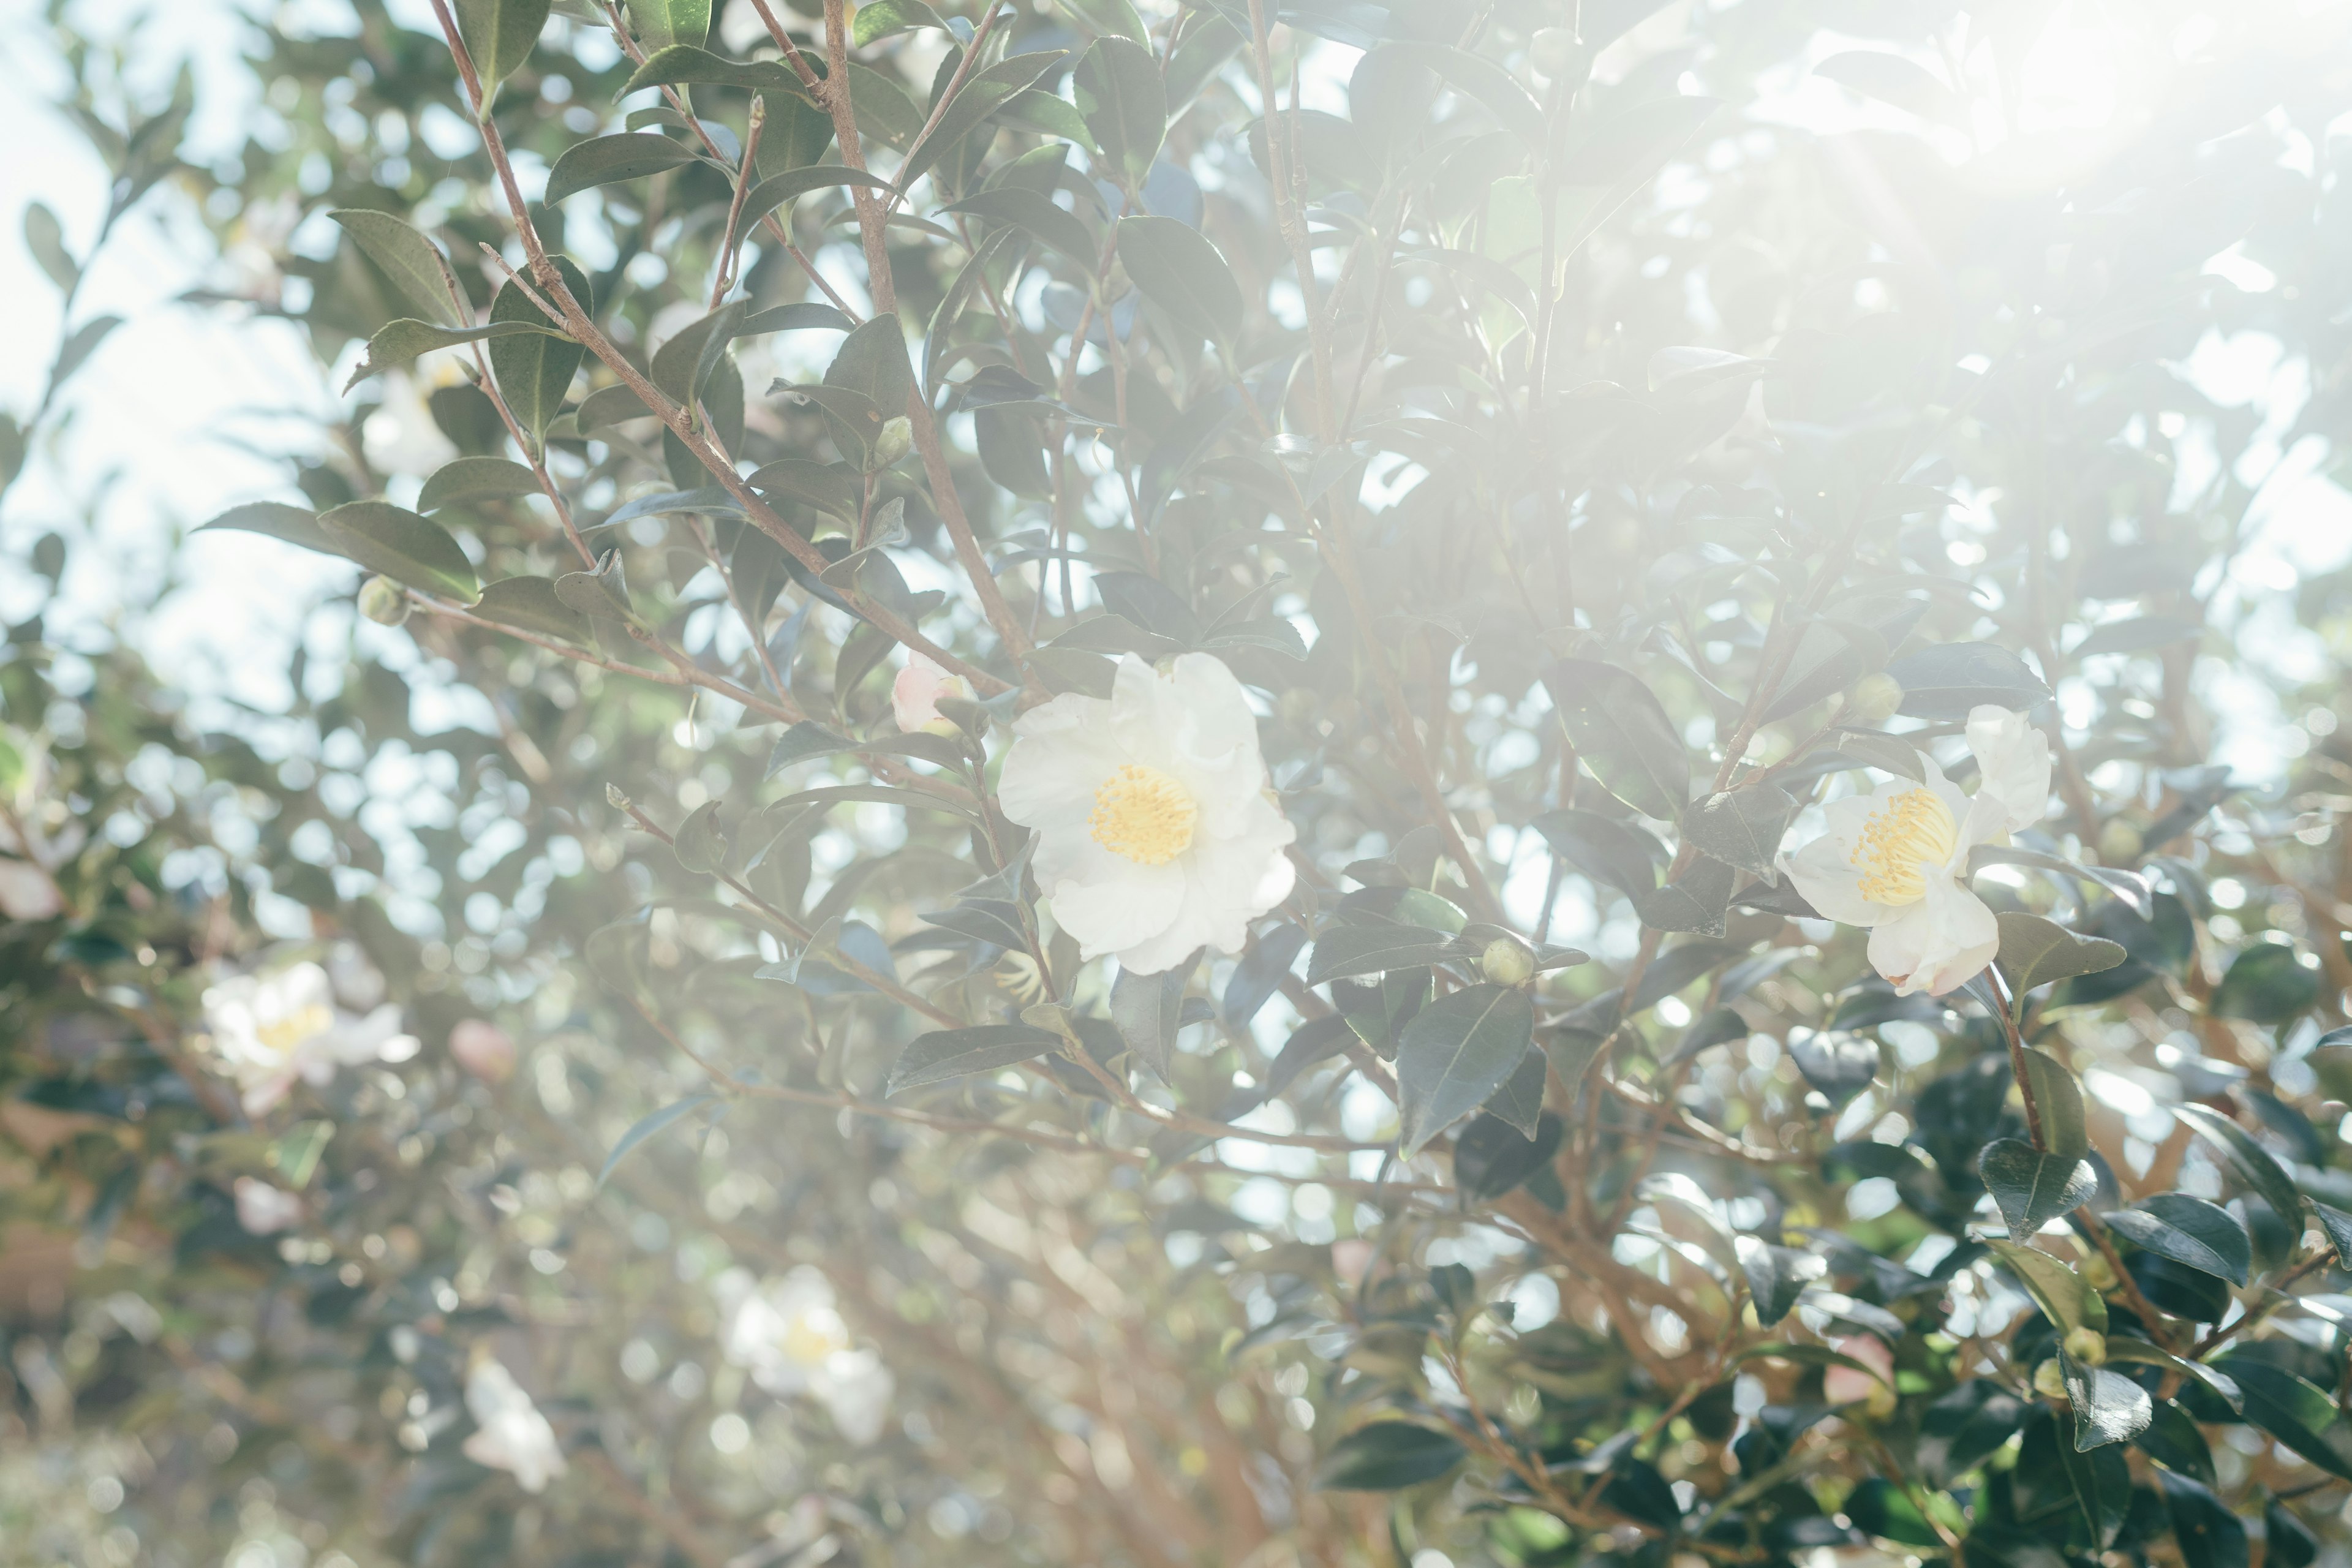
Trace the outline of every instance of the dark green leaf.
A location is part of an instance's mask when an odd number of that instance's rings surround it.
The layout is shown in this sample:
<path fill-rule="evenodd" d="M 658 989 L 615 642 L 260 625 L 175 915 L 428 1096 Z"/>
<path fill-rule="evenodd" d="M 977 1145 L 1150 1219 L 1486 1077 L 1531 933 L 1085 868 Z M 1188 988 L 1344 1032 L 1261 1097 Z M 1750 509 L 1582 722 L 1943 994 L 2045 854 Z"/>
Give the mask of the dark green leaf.
<path fill-rule="evenodd" d="M 1795 801 L 1777 786 L 1767 784 L 1704 795 L 1685 810 L 1681 822 L 1685 840 L 1705 854 L 1731 866 L 1761 876 L 1772 876 L 1781 840 L 1797 808 Z"/>
<path fill-rule="evenodd" d="M 1999 915 L 2000 944 L 1996 961 L 2012 994 L 2020 997 L 2037 987 L 2078 975 L 2102 972 L 2123 963 L 2127 953 L 2121 944 L 2102 938 L 2083 936 L 2042 917 L 2020 911 L 2003 911 Z"/>
<path fill-rule="evenodd" d="M 27 247 L 46 273 L 60 290 L 71 292 L 79 279 L 81 269 L 66 247 L 61 222 L 49 205 L 37 200 L 27 205 L 23 216 L 22 228 Z"/>
<path fill-rule="evenodd" d="M 592 632 L 587 623 L 558 596 L 554 581 L 544 577 L 522 576 L 487 584 L 470 612 L 478 617 L 543 637 L 585 643 Z"/>
<path fill-rule="evenodd" d="M 2074 1415 L 2074 1446 L 2078 1452 L 2128 1440 L 2146 1429 L 2151 1420 L 2152 1404 L 2147 1391 L 2129 1377 L 2102 1366 L 2087 1366 L 2061 1346 L 2057 1356 Z"/>
<path fill-rule="evenodd" d="M 535 302 L 510 279 L 493 297 L 489 316 L 493 323 L 528 325 L 541 329 L 536 333 L 499 338 L 488 346 L 488 359 L 499 389 L 516 420 L 537 439 L 558 415 L 585 351 L 581 343 L 548 333 L 546 319 Z M 567 290 L 584 311 L 593 312 L 593 294 L 587 278 L 569 258 L 551 258 Z"/>
<path fill-rule="evenodd" d="M 402 297 L 425 313 L 430 321 L 444 326 L 472 327 L 470 312 L 453 291 L 437 249 L 423 233 L 388 214 L 369 209 L 331 209 L 329 215 L 394 285 Z"/>
<path fill-rule="evenodd" d="M 2020 711 L 2050 698 L 2049 688 L 2014 653 L 1990 643 L 1961 643 L 1933 646 L 1893 661 L 1885 669 L 1903 688 L 1901 713 L 1927 720 L 1964 721 L 1973 707 L 1988 704 Z"/>
<path fill-rule="evenodd" d="M 2173 1527 L 2173 1531 L 2185 1568 L 2246 1568 L 2250 1561 L 2248 1536 L 2245 1527 L 2215 1493 L 2196 1480 L 2163 1470 L 2158 1474 Z"/>
<path fill-rule="evenodd" d="M 1483 1112 L 1502 1120 L 1528 1140 L 1536 1137 L 1549 1079 L 1549 1059 L 1542 1050 L 1531 1047 L 1525 1053 L 1518 1065 L 1484 1103 Z"/>
<path fill-rule="evenodd" d="M 315 511 L 281 503 L 257 502 L 233 508 L 203 525 L 199 531 L 218 530 L 257 532 L 324 553 L 342 555 L 342 546 L 320 527 Z"/>
<path fill-rule="evenodd" d="M 1849 1496 L 1842 1508 L 1856 1529 L 1870 1536 L 1915 1546 L 1936 1548 L 1942 1546 L 1941 1537 L 1905 1491 L 1881 1476 L 1865 1478 Z"/>
<path fill-rule="evenodd" d="M 1417 49 L 1421 61 L 1444 79 L 1447 84 L 1486 108 L 1501 125 L 1521 140 L 1531 153 L 1542 153 L 1546 144 L 1543 114 L 1526 89 L 1501 66 L 1484 57 L 1458 48 L 1441 45 Z"/>
<path fill-rule="evenodd" d="M 1244 1031 L 1287 975 L 1307 938 L 1305 929 L 1285 921 L 1258 935 L 1234 970 L 1222 998 L 1221 1014 L 1224 1026 L 1231 1031 Z"/>
<path fill-rule="evenodd" d="M 2242 1182 L 2262 1196 L 2280 1217 L 2293 1226 L 2300 1222 L 2302 1196 L 2291 1179 L 2253 1137 L 2233 1121 L 2206 1105 L 2189 1103 L 2173 1108 L 2175 1115 L 2207 1140 L 2223 1155 Z"/>
<path fill-rule="evenodd" d="M 1544 814 L 1530 824 L 1571 868 L 1599 884 L 1614 887 L 1638 900 L 1657 886 L 1657 867 L 1668 858 L 1664 846 L 1644 831 L 1599 813 L 1569 809 Z"/>
<path fill-rule="evenodd" d="M 1455 1185 L 1471 1197 L 1492 1199 L 1503 1196 L 1544 1171 L 1557 1152 L 1564 1128 L 1559 1116 L 1545 1112 L 1538 1119 L 1533 1139 L 1527 1137 L 1521 1129 L 1491 1113 L 1482 1112 L 1466 1122 L 1454 1142 L 1453 1165 Z"/>
<path fill-rule="evenodd" d="M 486 93 L 513 73 L 535 47 L 551 7 L 549 0 L 455 0 L 455 7 L 461 37 Z"/>
<path fill-rule="evenodd" d="M 1356 1430 L 1336 1442 L 1318 1468 L 1314 1484 L 1317 1490 L 1391 1491 L 1431 1481 L 1449 1472 L 1465 1456 L 1462 1445 L 1448 1434 L 1399 1421 L 1380 1421 Z"/>
<path fill-rule="evenodd" d="M 1229 345 L 1240 336 L 1244 304 L 1241 289 L 1221 252 L 1193 227 L 1172 218 L 1137 214 L 1118 220 L 1116 249 L 1122 266 L 1142 293 L 1192 334 Z"/>
<path fill-rule="evenodd" d="M 675 46 L 697 47 L 706 43 L 712 25 L 713 0 L 628 0 L 628 11 L 638 30 L 642 45 L 649 53 Z"/>
<path fill-rule="evenodd" d="M 2259 942 L 2238 953 L 2214 992 L 2210 1005 L 2215 1016 L 2241 1018 L 2264 1025 L 2284 1024 L 2298 1017 L 2316 1005 L 2322 988 L 2317 959 L 2284 942 Z"/>
<path fill-rule="evenodd" d="M 1929 1480 L 1947 1487 L 2003 1447 L 2024 1421 L 2026 1404 L 1990 1379 L 1977 1378 L 1963 1382 L 1928 1405 L 1922 1419 L 1919 1461 Z"/>
<path fill-rule="evenodd" d="M 1110 174 L 1130 186 L 1138 185 L 1150 174 L 1165 133 L 1168 108 L 1157 58 L 1149 47 L 1116 34 L 1100 36 L 1080 58 L 1074 75 L 1076 102 Z"/>
<path fill-rule="evenodd" d="M 2022 1141 L 2004 1138 L 1988 1144 L 1979 1158 L 1979 1173 L 1993 1196 L 2013 1239 L 2023 1243 L 2050 1220 L 2073 1211 L 2091 1197 L 2098 1186 L 2095 1170 L 2085 1159 L 2040 1152 Z"/>
<path fill-rule="evenodd" d="M 600 1188 L 622 1159 L 643 1142 L 697 1110 L 720 1100 L 715 1092 L 706 1090 L 696 1092 L 651 1112 L 630 1127 L 610 1151 L 598 1173 L 597 1184 Z"/>
<path fill-rule="evenodd" d="M 533 321 L 509 321 L 461 329 L 443 327 L 408 318 L 396 319 L 377 331 L 369 341 L 366 353 L 344 384 L 344 392 L 385 371 L 405 365 L 429 352 L 481 342 L 522 337 L 545 340 L 555 333 L 535 311 Z M 577 345 L 571 345 L 575 357 L 580 351 Z"/>
<path fill-rule="evenodd" d="M 1829 1100 L 1832 1109 L 1841 1107 L 1868 1087 L 1876 1075 L 1881 1062 L 1879 1044 L 1874 1037 L 1855 1033 L 1828 1030 L 1806 1032 L 1792 1031 L 1786 1048 L 1805 1080 Z"/>
<path fill-rule="evenodd" d="M 1099 248 L 1080 219 L 1037 191 L 1021 187 L 1002 187 L 975 194 L 940 210 L 950 213 L 968 213 L 988 223 L 1014 228 L 1065 256 L 1087 274 L 1095 272 Z"/>
<path fill-rule="evenodd" d="M 1734 1237 L 1734 1246 L 1760 1325 L 1769 1328 L 1785 1318 L 1807 1286 L 1824 1279 L 1829 1272 L 1826 1261 L 1815 1253 L 1766 1242 L 1756 1236 L 1742 1234 Z"/>
<path fill-rule="evenodd" d="M 694 809 L 676 831 L 671 847 L 682 868 L 693 875 L 709 875 L 719 870 L 727 858 L 728 839 L 717 817 L 721 802 L 715 798 Z"/>
<path fill-rule="evenodd" d="M 1064 1045 L 1059 1034 L 1024 1025 L 991 1025 L 923 1033 L 911 1042 L 895 1064 L 882 1091 L 887 1096 L 961 1076 L 992 1071 L 1036 1058 Z"/>
<path fill-rule="evenodd" d="M 772 99 L 803 97 L 804 88 L 795 74 L 782 62 L 741 63 L 723 58 L 695 43 L 679 42 L 648 49 L 647 56 L 615 96 L 622 99 L 650 86 L 705 84 L 732 87 L 763 94 Z"/>
<path fill-rule="evenodd" d="M 2241 1288 L 2248 1284 L 2252 1246 L 2244 1226 L 2225 1209 L 2189 1194 L 2177 1193 L 2151 1196 L 2132 1208 L 2101 1215 L 2106 1224 L 2141 1247 L 2191 1268 L 2224 1278 Z"/>
<path fill-rule="evenodd" d="M 1727 910 L 1737 873 L 1732 868 L 1708 857 L 1700 857 L 1679 879 L 1633 900 L 1642 923 L 1657 930 L 1719 937 L 1725 933 Z"/>
<path fill-rule="evenodd" d="M 1549 668 L 1543 679 L 1584 764 L 1614 797 L 1650 816 L 1672 820 L 1680 816 L 1689 796 L 1689 760 L 1682 736 L 1651 690 L 1638 678 L 1612 666 L 1585 659 L 1564 659 Z"/>
<path fill-rule="evenodd" d="M 380 501 L 359 501 L 336 508 L 318 516 L 318 526 L 340 552 L 367 569 L 404 584 L 471 604 L 479 595 L 479 580 L 464 551 L 446 530 L 417 513 Z"/>
<path fill-rule="evenodd" d="M 856 6 L 851 31 L 851 44 L 862 47 L 900 32 L 927 26 L 947 32 L 947 25 L 925 0 L 869 0 Z"/>
<path fill-rule="evenodd" d="M 1310 985 L 1394 970 L 1429 966 L 1452 957 L 1466 955 L 1467 949 L 1451 935 L 1415 926 L 1379 925 L 1328 926 L 1317 939 L 1309 960 L 1307 982 Z"/>
<path fill-rule="evenodd" d="M 1164 1081 L 1171 1081 L 1176 1037 L 1181 1026 L 1184 994 L 1202 951 L 1197 949 L 1187 960 L 1158 973 L 1134 973 L 1122 967 L 1111 989 L 1109 1005 L 1112 1020 L 1128 1048 Z"/>
<path fill-rule="evenodd" d="M 536 476 L 530 468 L 505 458 L 492 457 L 461 458 L 441 468 L 426 479 L 416 500 L 419 512 L 431 512 L 443 507 L 515 499 L 541 493 Z"/>
<path fill-rule="evenodd" d="M 746 195 L 739 222 L 745 232 L 779 205 L 816 190 L 851 186 L 889 190 L 890 183 L 870 174 L 844 165 L 818 164 L 788 171 L 759 181 Z M 831 321 L 811 321 L 810 325 L 832 325 Z M 838 316 L 830 307 L 814 307 Z M 780 308 L 807 310 L 811 306 Z M 841 318 L 843 326 L 849 325 L 845 318 Z M 775 312 L 764 311 L 762 317 Z M 745 330 L 751 330 L 747 321 Z"/>
<path fill-rule="evenodd" d="M 1402 1030 L 1396 1063 L 1401 1102 L 1400 1151 L 1410 1158 L 1444 1129 L 1482 1104 L 1518 1066 L 1531 1042 L 1535 1011 L 1526 992 L 1483 983 L 1450 994 L 1423 1007 Z"/>
<path fill-rule="evenodd" d="M 2077 1159 L 2090 1152 L 2080 1089 L 2072 1071 L 2047 1054 L 2034 1047 L 2024 1052 L 2028 1085 L 2039 1115 L 2043 1147 L 2052 1154 Z"/>
<path fill-rule="evenodd" d="M 1013 56 L 973 73 L 962 85 L 928 135 L 913 147 L 897 173 L 896 188 L 903 192 L 1009 104 L 1026 97 L 1046 97 L 1044 93 L 1030 93 L 1034 84 L 1066 58 L 1060 50 L 1048 50 Z"/>
<path fill-rule="evenodd" d="M 2339 1479 L 2352 1479 L 2352 1425 L 2338 1412 L 2328 1394 L 2294 1373 L 2256 1355 L 2242 1351 L 2222 1357 L 2215 1365 L 2239 1385 L 2247 1419 L 2310 1462 Z"/>
<path fill-rule="evenodd" d="M 2265 1550 L 2263 1568 L 2309 1568 L 2319 1554 L 2319 1540 L 2307 1525 L 2275 1498 L 2267 1504 L 2264 1514 Z"/>
<path fill-rule="evenodd" d="M 2171 1470 L 2210 1485 L 2216 1479 L 2210 1449 L 2196 1420 L 2173 1401 L 2159 1401 L 2154 1405 L 2149 1425 L 2136 1438 L 2137 1445 L 2152 1458 Z"/>

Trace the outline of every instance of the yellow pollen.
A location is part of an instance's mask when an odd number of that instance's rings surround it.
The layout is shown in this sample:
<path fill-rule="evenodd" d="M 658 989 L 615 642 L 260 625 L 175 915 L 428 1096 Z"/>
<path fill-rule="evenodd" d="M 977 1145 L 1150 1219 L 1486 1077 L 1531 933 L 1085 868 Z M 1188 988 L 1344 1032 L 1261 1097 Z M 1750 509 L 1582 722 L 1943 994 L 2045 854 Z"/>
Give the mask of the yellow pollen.
<path fill-rule="evenodd" d="M 1857 889 L 1863 898 L 1875 903 L 1898 906 L 1916 902 L 1925 895 L 1924 868 L 1948 863 L 1957 847 L 1957 825 L 1949 806 L 1933 790 L 1919 788 L 1903 793 L 1866 821 L 1850 858 L 1862 872 Z"/>
<path fill-rule="evenodd" d="M 258 1026 L 255 1032 L 261 1043 L 270 1050 L 282 1055 L 291 1051 L 306 1041 L 331 1029 L 334 1024 L 331 1013 L 326 1005 L 314 1004 Z"/>
<path fill-rule="evenodd" d="M 1123 766 L 1098 788 L 1089 826 L 1093 838 L 1105 847 L 1139 864 L 1160 867 L 1182 854 L 1192 844 L 1198 811 L 1194 801 L 1178 782 L 1166 773 L 1145 765 L 1130 763 Z"/>

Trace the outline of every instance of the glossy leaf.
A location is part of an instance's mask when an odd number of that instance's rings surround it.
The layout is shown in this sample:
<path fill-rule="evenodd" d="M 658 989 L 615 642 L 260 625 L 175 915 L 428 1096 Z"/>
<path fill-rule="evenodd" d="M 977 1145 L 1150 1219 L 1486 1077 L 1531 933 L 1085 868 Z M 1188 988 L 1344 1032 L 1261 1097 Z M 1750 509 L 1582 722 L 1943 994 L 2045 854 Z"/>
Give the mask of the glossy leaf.
<path fill-rule="evenodd" d="M 1526 992 L 1487 983 L 1454 991 L 1422 1008 L 1402 1030 L 1397 1056 L 1397 1075 L 1401 1095 L 1399 1146 L 1406 1157 L 1418 1152 L 1430 1140 L 1485 1101 L 1519 1065 L 1532 1039 L 1534 1007 Z"/>
<path fill-rule="evenodd" d="M 1628 805 L 1651 816 L 1671 820 L 1679 817 L 1689 796 L 1689 757 L 1680 733 L 1647 686 L 1623 669 L 1590 660 L 1566 658 L 1548 668 L 1543 679 L 1582 763 L 1611 794 Z"/>
<path fill-rule="evenodd" d="M 991 1072 L 1031 1059 L 1064 1046 L 1061 1035 L 1024 1024 L 982 1026 L 929 1032 L 917 1037 L 898 1058 L 882 1089 L 886 1096 L 971 1074 Z"/>
<path fill-rule="evenodd" d="M 1241 290 L 1222 254 L 1195 229 L 1172 218 L 1137 214 L 1118 220 L 1116 248 L 1122 267 L 1144 295 L 1192 333 L 1227 345 L 1240 334 L 1244 305 Z"/>

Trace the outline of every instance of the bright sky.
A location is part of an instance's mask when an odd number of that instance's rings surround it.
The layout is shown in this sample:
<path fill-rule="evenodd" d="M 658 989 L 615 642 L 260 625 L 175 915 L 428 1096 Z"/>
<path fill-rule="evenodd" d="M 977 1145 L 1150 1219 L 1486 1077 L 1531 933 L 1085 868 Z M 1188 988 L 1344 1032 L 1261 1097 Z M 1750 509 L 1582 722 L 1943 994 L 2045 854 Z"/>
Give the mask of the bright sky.
<path fill-rule="evenodd" d="M 292 498 L 278 452 L 310 437 L 305 419 L 336 402 L 294 327 L 235 310 L 173 303 L 211 264 L 208 239 L 179 192 L 157 192 L 125 223 L 83 288 L 76 320 L 110 310 L 129 320 L 79 375 L 68 399 L 79 414 L 50 463 L 37 459 L 0 513 L 0 542 L 19 550 L 95 497 L 99 548 L 79 550 L 68 585 L 75 605 L 100 617 L 148 605 L 159 587 L 172 534 L 244 500 Z M 253 535 L 200 537 L 181 562 L 187 581 L 138 624 L 140 640 L 193 691 L 232 694 L 267 706 L 282 695 L 279 675 L 308 605 L 351 582 L 353 569 Z M 0 95 L 0 143 L 12 150 L 0 176 L 0 295 L 13 301 L 10 329 L 0 336 L 0 405 L 22 412 L 37 401 L 57 331 L 57 292 L 25 250 L 18 224 L 27 201 L 43 200 L 63 218 L 69 249 L 82 253 L 102 211 L 102 170 L 77 135 L 47 108 L 63 76 L 36 26 L 0 31 L 0 66 L 20 88 Z M 2281 459 L 2273 447 L 2249 459 L 2244 478 L 2272 472 L 2255 508 L 2261 534 L 2236 563 L 2223 602 L 2249 606 L 2242 651 L 2300 677 L 2325 668 L 2318 639 L 2293 625 L 2285 594 L 2298 576 L 2352 559 L 2352 497 L 2322 476 L 2332 455 L 2309 442 Z M 194 62 L 201 90 L 186 154 L 202 163 L 240 144 L 255 102 L 237 55 L 251 34 L 229 0 L 178 0 L 162 6 L 83 0 L 78 14 L 102 37 L 140 15 L 134 83 L 158 88 L 183 58 Z M 2091 10 L 2063 5 L 2043 46 L 2028 63 L 2033 111 L 2053 130 L 2129 113 L 2131 94 Z M 2222 402 L 2265 404 L 2273 431 L 2289 425 L 2307 394 L 2306 370 L 2262 333 L 2204 342 L 2189 363 L 2197 383 Z M 2221 758 L 2257 776 L 2271 775 L 2300 742 L 2264 686 L 2210 658 L 2203 679 L 2226 724 Z M 1823 132 L 1885 121 L 1892 112 L 1794 69 L 1766 86 L 1759 116 Z M 1330 49 L 1312 98 L 1341 111 L 1353 51 Z M 2272 286 L 2262 268 L 2227 255 L 2210 268 L 2252 290 Z M 0 579 L 0 617 L 20 618 L 34 603 L 31 585 Z M 331 29 L 337 0 L 295 0 L 285 8 Z M 1663 43 L 1679 27 L 1680 6 L 1671 6 L 1643 30 Z M 2145 83 L 2158 83 L 2173 62 L 2146 62 Z M 425 22 L 423 0 L 393 7 Z M 2183 471 L 2184 495 L 2209 477 Z M 309 636 L 335 636 L 333 624 L 312 623 Z"/>

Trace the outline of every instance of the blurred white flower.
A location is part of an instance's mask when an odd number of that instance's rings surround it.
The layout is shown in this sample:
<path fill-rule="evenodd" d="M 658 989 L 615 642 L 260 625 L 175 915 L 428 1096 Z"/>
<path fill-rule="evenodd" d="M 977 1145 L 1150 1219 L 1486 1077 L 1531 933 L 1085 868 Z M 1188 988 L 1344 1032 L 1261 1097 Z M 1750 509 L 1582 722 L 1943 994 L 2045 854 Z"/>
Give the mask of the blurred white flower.
<path fill-rule="evenodd" d="M 1965 732 L 1983 775 L 1974 798 L 1948 781 L 1934 759 L 1923 756 L 1926 784 L 1894 779 L 1865 796 L 1844 797 L 1827 805 L 1828 832 L 1781 862 L 1797 889 L 1826 919 L 1870 929 L 1869 961 L 1900 993 L 1942 994 L 1979 973 L 1996 954 L 2000 937 L 1994 913 L 1968 885 L 1969 855 L 1979 845 L 2004 841 L 2010 832 L 2039 822 L 2046 811 L 2051 780 L 2049 742 L 2021 715 L 1988 704 L 1971 710 Z"/>
<path fill-rule="evenodd" d="M 0 857 L 0 914 L 13 921 L 34 921 L 50 919 L 63 910 L 64 903 L 53 877 L 40 866 L 26 860 Z"/>
<path fill-rule="evenodd" d="M 480 1018 L 467 1018 L 452 1028 L 447 1043 L 452 1057 L 465 1071 L 488 1083 L 502 1083 L 512 1075 L 517 1061 L 517 1048 L 510 1036 L 497 1025 Z"/>
<path fill-rule="evenodd" d="M 215 1049 L 230 1077 L 238 1083 L 247 1113 L 259 1115 L 281 1101 L 298 1079 L 320 1087 L 331 1080 L 338 1068 L 373 1061 L 398 1062 L 415 1055 L 419 1041 L 400 1030 L 400 1008 L 388 1003 L 361 1016 L 338 1010 L 327 973 L 317 964 L 304 962 L 272 975 L 241 975 L 225 981 L 205 992 L 204 1010 Z"/>
<path fill-rule="evenodd" d="M 247 1232 L 257 1237 L 274 1235 L 299 1223 L 306 1213 L 299 1195 L 252 1176 L 239 1176 L 234 1184 L 235 1206 L 240 1225 Z"/>
<path fill-rule="evenodd" d="M 718 1281 L 718 1294 L 728 1315 L 722 1348 L 730 1362 L 747 1370 L 759 1386 L 781 1396 L 808 1394 L 823 1404 L 844 1439 L 861 1446 L 879 1438 L 887 1422 L 896 1380 L 875 1351 L 854 1347 L 829 1280 L 815 1268 L 803 1265 L 779 1279 L 758 1283 L 743 1269 L 730 1270 Z"/>
<path fill-rule="evenodd" d="M 1205 944 L 1233 953 L 1245 945 L 1248 923 L 1289 895 L 1296 873 L 1284 852 L 1297 836 L 1270 795 L 1254 716 L 1238 682 L 1221 661 L 1208 654 L 1178 655 L 1164 676 L 1132 653 L 1121 659 L 1109 700 L 1065 693 L 1021 716 L 1003 767 L 998 792 L 1008 817 L 1040 833 L 1034 869 L 1061 926 L 1078 939 L 1085 957 L 1115 952 L 1123 970 L 1139 973 L 1163 973 Z"/>
<path fill-rule="evenodd" d="M 898 729 L 907 734 L 923 731 L 943 735 L 952 734 L 957 727 L 940 715 L 936 705 L 940 698 L 970 699 L 973 693 L 964 679 L 949 673 L 929 658 L 914 652 L 894 679 L 892 689 L 892 710 Z"/>
<path fill-rule="evenodd" d="M 568 1468 L 552 1427 L 501 1363 L 486 1357 L 473 1364 L 465 1391 L 466 1404 L 478 1429 L 466 1439 L 461 1449 L 467 1458 L 487 1468 L 509 1471 L 527 1492 L 543 1491 L 550 1479 L 563 1475 Z"/>

